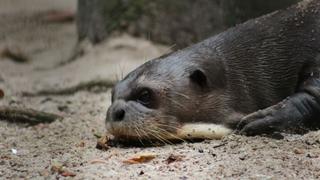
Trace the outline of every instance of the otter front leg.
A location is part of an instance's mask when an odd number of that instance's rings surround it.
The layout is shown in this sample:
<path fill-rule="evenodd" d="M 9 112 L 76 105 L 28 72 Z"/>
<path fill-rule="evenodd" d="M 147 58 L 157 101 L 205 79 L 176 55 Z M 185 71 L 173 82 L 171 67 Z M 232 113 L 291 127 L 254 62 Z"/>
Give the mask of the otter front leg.
<path fill-rule="evenodd" d="M 289 97 L 277 104 L 266 109 L 255 112 L 244 117 L 239 124 L 238 128 L 241 134 L 249 135 L 253 135 L 264 134 L 298 128 L 309 123 L 316 124 L 320 127 L 320 79 L 310 79 L 304 83 L 301 91 Z M 311 122 L 316 121 L 318 122 Z"/>

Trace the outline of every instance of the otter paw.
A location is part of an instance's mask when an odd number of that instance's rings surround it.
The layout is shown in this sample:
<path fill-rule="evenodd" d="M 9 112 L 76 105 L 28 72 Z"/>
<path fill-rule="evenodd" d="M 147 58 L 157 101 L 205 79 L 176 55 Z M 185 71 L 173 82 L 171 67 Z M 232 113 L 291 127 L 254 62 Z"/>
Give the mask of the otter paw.
<path fill-rule="evenodd" d="M 240 131 L 240 134 L 251 136 L 257 135 L 268 134 L 273 133 L 279 130 L 280 130 L 283 125 L 281 120 L 277 118 L 270 116 L 266 116 L 266 117 L 259 119 L 255 119 L 254 121 L 250 122 L 243 127 Z M 254 119 L 249 119 L 252 120 Z"/>
<path fill-rule="evenodd" d="M 259 110 L 248 115 L 242 118 L 240 122 L 239 122 L 237 126 L 237 130 L 241 130 L 247 125 L 253 122 L 258 121 L 264 119 L 272 118 L 276 113 L 279 109 L 279 108 L 283 106 L 283 103 L 279 103 L 279 104 L 271 106 L 265 109 L 261 110 Z"/>
<path fill-rule="evenodd" d="M 257 111 L 246 116 L 242 118 L 238 124 L 236 129 L 239 130 L 243 129 L 246 125 L 259 119 L 263 118 L 266 115 L 260 110 L 258 111 Z"/>

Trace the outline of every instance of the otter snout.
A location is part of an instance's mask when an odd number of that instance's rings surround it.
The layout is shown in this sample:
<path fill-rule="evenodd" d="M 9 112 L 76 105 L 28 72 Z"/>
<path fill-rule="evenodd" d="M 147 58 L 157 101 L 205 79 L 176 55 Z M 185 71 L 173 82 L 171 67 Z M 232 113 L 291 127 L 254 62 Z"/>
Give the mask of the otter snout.
<path fill-rule="evenodd" d="M 125 108 L 126 104 L 125 101 L 121 100 L 117 100 L 110 106 L 107 112 L 107 114 L 106 121 L 113 122 L 119 122 L 124 120 L 126 115 L 126 111 Z"/>

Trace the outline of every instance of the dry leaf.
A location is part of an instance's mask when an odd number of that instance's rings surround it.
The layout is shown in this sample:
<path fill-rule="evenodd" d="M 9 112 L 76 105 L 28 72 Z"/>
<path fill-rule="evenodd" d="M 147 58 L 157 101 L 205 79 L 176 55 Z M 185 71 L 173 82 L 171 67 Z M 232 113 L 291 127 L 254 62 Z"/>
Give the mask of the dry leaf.
<path fill-rule="evenodd" d="M 72 11 L 49 11 L 44 15 L 43 20 L 49 22 L 54 22 L 58 23 L 71 22 L 73 21 L 75 17 L 75 13 Z"/>
<path fill-rule="evenodd" d="M 157 155 L 148 153 L 144 154 L 137 155 L 129 159 L 123 161 L 124 163 L 129 164 L 134 164 L 145 163 L 150 161 L 156 157 L 156 156 Z"/>
<path fill-rule="evenodd" d="M 102 135 L 98 133 L 94 133 L 93 135 L 97 138 L 100 139 L 98 138 L 102 138 Z"/>
<path fill-rule="evenodd" d="M 98 139 L 97 143 L 96 148 L 102 150 L 107 150 L 111 147 L 108 145 L 108 141 L 111 139 L 107 136 L 105 136 L 101 137 L 100 139 Z"/>
<path fill-rule="evenodd" d="M 72 172 L 68 171 L 62 171 L 64 172 L 60 173 L 62 176 L 67 177 L 72 177 L 76 176 L 76 174 Z"/>
<path fill-rule="evenodd" d="M 63 167 L 63 165 L 59 163 L 55 162 L 56 163 L 53 163 L 51 167 L 51 171 L 54 172 L 60 173 L 62 171 Z"/>
<path fill-rule="evenodd" d="M 8 48 L 9 47 L 2 49 L 0 53 L 0 57 L 8 58 L 14 61 L 19 63 L 23 63 L 28 62 L 28 57 L 24 54 L 26 53 L 22 52 L 20 48 L 16 47 L 12 47 Z"/>
<path fill-rule="evenodd" d="M 53 164 L 51 168 L 51 171 L 59 174 L 65 177 L 72 177 L 76 176 L 76 174 L 67 170 L 62 164 L 56 162 L 54 163 Z"/>

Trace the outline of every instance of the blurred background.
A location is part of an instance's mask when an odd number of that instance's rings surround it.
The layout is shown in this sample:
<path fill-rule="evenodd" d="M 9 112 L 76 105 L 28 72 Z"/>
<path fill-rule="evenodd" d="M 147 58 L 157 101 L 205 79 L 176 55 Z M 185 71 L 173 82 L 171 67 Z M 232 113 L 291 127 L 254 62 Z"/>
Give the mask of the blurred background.
<path fill-rule="evenodd" d="M 21 85 L 23 89 L 40 89 L 44 86 L 56 86 L 73 83 L 76 79 L 85 81 L 90 79 L 105 78 L 119 79 L 128 72 L 147 60 L 168 52 L 179 49 L 200 41 L 249 19 L 254 18 L 281 8 L 285 8 L 297 2 L 298 0 L 200 0 L 156 0 L 152 1 L 144 0 L 46 0 L 0 0 L 0 60 L 1 66 L 5 69 L 0 69 L 0 79 L 10 79 L 9 83 Z M 55 69 L 60 72 L 51 72 Z M 31 78 L 23 80 L 26 76 Z M 74 61 L 78 62 L 69 65 Z"/>
<path fill-rule="evenodd" d="M 182 48 L 220 32 L 228 28 L 252 18 L 286 7 L 297 2 L 299 0 L 240 0 L 177 0 L 173 1 L 167 0 L 156 0 L 152 1 L 144 0 L 70 0 L 0 0 L 0 48 L 2 56 L 10 57 L 18 61 L 26 61 L 28 55 L 33 59 L 47 59 L 47 63 L 52 64 L 51 58 L 44 52 L 48 49 L 52 50 L 54 54 L 51 56 L 62 61 L 76 58 L 83 53 L 83 46 L 81 42 L 86 41 L 93 45 L 115 36 L 125 33 L 135 37 L 141 37 L 156 43 L 170 46 L 172 50 Z"/>
<path fill-rule="evenodd" d="M 252 18 L 286 7 L 297 2 L 298 0 L 241 0 L 178 0 L 173 1 L 169 0 L 156 0 L 152 1 L 144 0 L 94 0 L 90 1 L 84 0 L 78 0 L 78 30 L 80 39 L 87 37 L 94 43 L 102 41 L 112 33 L 116 31 L 125 32 L 135 36 L 141 36 L 153 41 L 170 45 L 174 44 L 179 48 L 186 46 L 204 39 L 228 28 Z"/>

